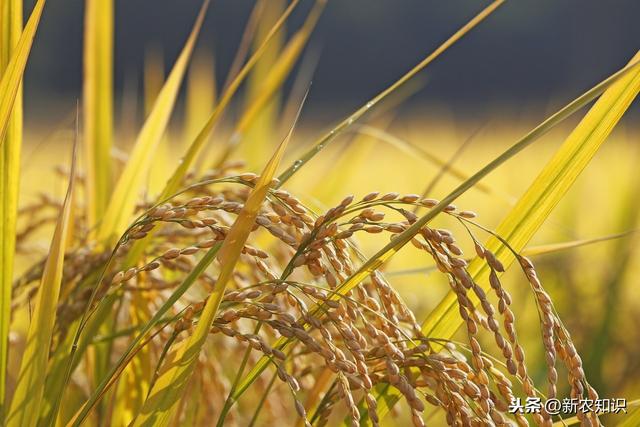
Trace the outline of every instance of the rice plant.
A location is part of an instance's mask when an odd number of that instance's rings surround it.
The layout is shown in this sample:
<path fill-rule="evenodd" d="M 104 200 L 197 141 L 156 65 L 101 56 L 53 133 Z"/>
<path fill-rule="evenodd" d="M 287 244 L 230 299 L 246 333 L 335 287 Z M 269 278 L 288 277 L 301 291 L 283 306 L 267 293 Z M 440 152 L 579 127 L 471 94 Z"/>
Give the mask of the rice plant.
<path fill-rule="evenodd" d="M 505 2 L 497 0 L 482 10 L 404 74 L 327 131 L 311 141 L 301 140 L 301 116 L 310 87 L 304 66 L 307 42 L 330 1 L 256 2 L 224 84 L 218 87 L 211 68 L 211 54 L 200 56 L 195 46 L 210 4 L 205 0 L 167 77 L 148 68 L 146 116 L 126 154 L 114 156 L 113 1 L 85 1 L 83 95 L 76 116 L 69 168 L 56 171 L 67 183 L 64 199 L 44 191 L 34 200 L 18 202 L 19 153 L 22 143 L 22 79 L 39 21 L 46 18 L 45 0 L 38 0 L 22 29 L 22 1 L 6 0 L 0 3 L 0 144 L 0 217 L 2 269 L 0 415 L 4 426 L 320 425 L 452 425 L 602 425 L 608 411 L 573 411 L 563 416 L 543 410 L 529 414 L 511 410 L 516 399 L 599 399 L 569 325 L 547 287 L 545 273 L 534 265 L 533 256 L 628 237 L 630 233 L 531 248 L 529 243 L 601 147 L 640 91 L 640 54 L 558 110 L 487 163 L 469 172 L 374 125 L 372 112 L 393 107 L 418 74 L 481 25 Z M 367 184 L 354 196 L 342 188 L 347 170 L 325 191 L 342 196 L 333 205 L 313 198 L 310 187 L 328 185 L 329 180 L 316 177 L 300 189 L 291 182 L 351 135 L 373 137 L 437 165 L 439 177 L 447 175 L 458 183 L 437 199 L 430 183 L 415 182 L 415 193 L 378 191 Z M 495 197 L 494 187 L 482 180 L 528 147 L 588 105 L 592 105 L 531 182 L 497 226 L 483 222 L 462 197 L 473 189 Z M 389 263 L 412 250 L 420 272 L 435 275 L 447 286 L 447 294 L 426 315 L 398 287 Z M 187 115 L 180 140 L 170 146 L 170 125 L 185 77 L 187 81 Z M 289 19 L 302 3 L 309 3 L 304 21 L 286 37 Z M 41 258 L 30 245 L 44 234 L 50 242 Z M 536 329 L 535 343 L 523 344 L 521 329 Z M 282 109 L 286 81 L 300 80 Z M 524 297 L 533 299 L 528 313 L 517 307 Z M 623 420 L 633 426 L 640 412 L 635 411 Z M 28 260 L 14 270 L 14 260 L 26 254 Z M 228 113 L 233 105 L 240 109 L 236 121 Z M 180 150 L 180 162 L 171 162 L 172 150 Z M 529 360 L 543 354 L 533 370 Z M 392 165 L 391 176 L 404 173 Z M 161 75 L 161 85 L 148 83 Z"/>

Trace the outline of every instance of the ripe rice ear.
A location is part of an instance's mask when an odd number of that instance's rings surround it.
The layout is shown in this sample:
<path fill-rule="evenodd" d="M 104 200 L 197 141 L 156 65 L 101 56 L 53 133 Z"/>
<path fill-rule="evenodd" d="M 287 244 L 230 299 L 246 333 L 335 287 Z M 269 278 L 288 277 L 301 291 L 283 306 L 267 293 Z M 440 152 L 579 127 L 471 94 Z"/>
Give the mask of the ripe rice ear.
<path fill-rule="evenodd" d="M 496 230 L 496 234 L 504 239 L 517 251 L 521 251 L 541 226 L 553 209 L 576 180 L 580 173 L 588 164 L 611 131 L 615 126 L 640 90 L 640 72 L 638 68 L 639 52 L 632 59 L 624 74 L 615 79 L 581 121 L 514 207 L 503 220 Z M 450 339 L 464 322 L 457 314 L 456 295 L 451 291 L 430 314 L 422 324 L 422 331 L 426 336 Z M 489 290 L 489 266 L 479 258 L 475 258 L 469 266 L 468 270 L 475 282 L 481 284 L 483 290 Z M 496 255 L 499 262 L 507 266 L 511 264 L 515 258 L 511 251 L 497 238 L 493 237 L 483 246 Z M 378 395 L 379 417 L 386 415 L 399 396 L 394 399 L 391 395 L 398 395 L 393 390 L 386 388 Z M 476 306 L 479 300 L 474 297 L 472 300 Z"/>
<path fill-rule="evenodd" d="M 221 265 L 221 270 L 194 331 L 187 340 L 180 342 L 171 353 L 165 365 L 165 369 L 154 384 L 138 416 L 133 422 L 134 426 L 154 425 L 159 426 L 167 425 L 172 418 L 186 386 L 191 377 L 200 352 L 203 346 L 217 312 L 227 286 L 249 235 L 252 231 L 259 210 L 273 182 L 272 181 L 293 131 L 293 126 L 266 166 L 224 241 L 218 255 L 218 259 Z"/>
<path fill-rule="evenodd" d="M 338 286 L 337 292 L 343 295 L 349 292 L 366 278 L 373 271 L 379 268 L 390 259 L 406 244 L 428 223 L 470 188 L 496 168 L 535 141 L 540 137 L 611 87 L 620 81 L 631 76 L 636 77 L 640 63 L 635 63 L 617 72 L 570 103 L 546 120 L 522 138 L 515 144 L 459 186 L 445 198 L 430 209 L 428 213 L 421 217 L 403 232 L 399 234 L 388 244 L 366 261 L 361 267 Z M 250 386 L 269 364 L 269 358 L 262 357 L 241 383 L 234 397 L 235 400 Z M 376 397 L 381 408 L 380 414 L 386 414 L 390 408 L 386 405 L 396 403 L 391 396 L 387 400 L 386 391 L 379 390 Z M 460 320 L 453 309 L 449 312 L 456 326 L 453 331 L 457 330 Z M 290 341 L 281 338 L 273 347 L 282 349 Z M 428 332 L 424 335 L 431 336 Z M 337 295 L 331 297 L 337 299 Z"/>

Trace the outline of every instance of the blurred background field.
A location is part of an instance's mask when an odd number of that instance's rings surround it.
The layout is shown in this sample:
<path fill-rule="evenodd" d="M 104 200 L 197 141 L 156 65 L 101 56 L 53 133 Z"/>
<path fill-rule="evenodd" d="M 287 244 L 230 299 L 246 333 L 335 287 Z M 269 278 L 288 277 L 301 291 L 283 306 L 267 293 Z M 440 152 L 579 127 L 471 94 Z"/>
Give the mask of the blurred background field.
<path fill-rule="evenodd" d="M 285 186 L 318 210 L 334 205 L 350 193 L 360 197 L 371 191 L 421 194 L 430 187 L 429 197 L 442 198 L 462 180 L 450 172 L 470 176 L 554 111 L 627 62 L 638 47 L 640 2 L 619 0 L 611 1 L 510 2 L 443 56 L 405 93 L 373 112 L 314 160 Z M 637 101 L 528 247 L 532 249 L 621 234 L 625 235 L 533 256 L 540 275 L 583 357 L 586 374 L 602 397 L 640 398 L 640 236 L 633 232 L 640 227 L 640 111 Z M 477 2 L 359 1 L 330 1 L 300 63 L 283 89 L 258 116 L 233 158 L 246 160 L 248 170 L 258 172 L 283 137 L 308 78 L 313 80 L 303 114 L 283 164 L 288 166 L 320 134 L 402 74 L 476 11 Z M 25 139 L 21 163 L 21 203 L 26 205 L 44 192 L 63 199 L 67 179 L 54 171 L 57 166 L 67 167 L 74 131 L 75 106 L 81 82 L 82 1 L 49 3 L 27 70 L 25 84 Z M 115 159 L 124 162 L 156 91 L 177 56 L 200 2 L 128 1 L 116 3 L 115 84 Z M 253 2 L 215 0 L 205 24 L 180 100 L 168 131 L 156 152 L 146 191 L 152 200 L 162 189 L 197 128 L 208 115 L 223 84 Z M 493 230 L 579 120 L 579 114 L 500 167 L 455 203 L 462 209 L 469 208 L 479 213 L 479 222 Z M 441 275 L 430 274 L 431 261 L 409 245 L 383 269 L 420 320 L 427 315 L 450 289 Z M 509 282 L 532 375 L 536 381 L 544 382 L 544 357 L 538 346 L 537 312 L 526 281 L 512 272 Z M 273 62 L 274 55 L 267 55 L 215 132 L 198 167 L 207 170 L 221 154 L 241 113 Z M 29 255 L 18 254 L 18 272 L 47 253 L 52 229 L 44 228 L 29 243 Z M 373 234 L 359 239 L 365 253 L 372 256 L 388 239 Z M 305 13 L 300 11 L 287 26 L 290 33 L 301 25 Z M 438 219 L 443 226 L 461 232 L 459 224 Z"/>

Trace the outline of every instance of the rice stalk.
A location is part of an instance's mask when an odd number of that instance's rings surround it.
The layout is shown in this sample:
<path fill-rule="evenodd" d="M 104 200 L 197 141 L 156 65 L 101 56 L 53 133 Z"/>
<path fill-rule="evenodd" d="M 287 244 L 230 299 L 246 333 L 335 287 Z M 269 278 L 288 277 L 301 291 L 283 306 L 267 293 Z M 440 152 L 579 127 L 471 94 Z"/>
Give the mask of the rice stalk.
<path fill-rule="evenodd" d="M 85 149 L 87 181 L 86 179 L 87 207 L 89 226 L 94 226 L 101 219 L 107 208 L 112 189 L 113 172 L 111 168 L 111 152 L 113 141 L 113 70 L 114 6 L 112 0 L 86 0 L 85 5 L 83 72 L 83 100 L 84 136 L 83 141 Z"/>
<path fill-rule="evenodd" d="M 22 124 L 23 112 L 21 88 L 19 86 L 6 133 L 6 141 L 0 143 L 0 235 L 2 239 L 0 246 L 0 294 L 2 302 L 0 306 L 0 424 L 4 418 L 4 408 L 6 395 L 8 340 L 11 317 L 11 292 L 13 277 L 16 235 L 16 226 L 18 210 L 20 156 L 22 141 Z M 19 40 L 22 29 L 22 2 L 15 0 L 2 2 L 0 9 L 0 75 L 4 74 L 14 50 Z"/>

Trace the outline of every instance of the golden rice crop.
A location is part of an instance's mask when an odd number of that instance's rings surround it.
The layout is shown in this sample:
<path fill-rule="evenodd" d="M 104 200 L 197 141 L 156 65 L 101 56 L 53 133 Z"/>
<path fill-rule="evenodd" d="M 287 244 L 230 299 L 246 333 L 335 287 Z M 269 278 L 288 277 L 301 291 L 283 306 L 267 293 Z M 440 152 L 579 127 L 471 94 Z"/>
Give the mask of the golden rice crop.
<path fill-rule="evenodd" d="M 405 74 L 313 142 L 282 171 L 306 97 L 293 96 L 284 111 L 298 111 L 295 119 L 279 111 L 282 87 L 293 72 L 328 1 L 315 0 L 300 28 L 287 40 L 283 30 L 299 3 L 257 1 L 225 84 L 219 92 L 211 72 L 211 57 L 202 56 L 202 68 L 186 72 L 210 2 L 204 1 L 184 47 L 150 105 L 144 122 L 122 165 L 113 155 L 113 1 L 88 0 L 85 12 L 84 98 L 76 124 L 72 166 L 55 172 L 68 182 L 64 201 L 45 191 L 18 206 L 15 154 L 22 144 L 20 88 L 28 54 L 45 3 L 38 1 L 22 33 L 15 30 L 18 1 L 1 2 L 0 165 L 2 284 L 0 418 L 4 426 L 154 425 L 390 425 L 389 413 L 414 426 L 554 425 L 565 421 L 551 413 L 511 413 L 513 398 L 599 399 L 571 330 L 547 286 L 545 273 L 528 257 L 630 236 L 626 234 L 527 248 L 528 243 L 587 166 L 640 91 L 640 56 L 560 109 L 475 172 L 454 164 L 461 150 L 448 160 L 363 120 L 504 3 L 495 0 Z M 324 191 L 340 201 L 327 206 L 289 181 L 341 141 L 349 133 L 375 138 L 438 167 L 431 183 L 415 180 L 415 193 L 376 190 L 366 179 L 359 194 L 346 196 L 340 178 Z M 495 228 L 480 221 L 476 207 L 460 198 L 473 188 L 490 197 L 508 198 L 482 179 L 597 98 L 594 104 L 547 164 L 535 165 L 541 172 Z M 430 272 L 447 285 L 447 293 L 425 317 L 402 292 L 388 264 L 412 249 L 419 273 Z M 189 79 L 181 162 L 168 166 L 167 130 L 185 76 Z M 248 81 L 240 119 L 230 122 L 231 136 L 223 142 L 221 121 Z M 569 413 L 566 422 L 596 427 L 608 413 Z M 433 189 L 445 175 L 454 178 L 458 185 L 438 199 Z M 55 229 L 45 254 L 39 257 L 32 244 Z M 206 146 L 212 136 L 220 143 L 212 159 Z M 534 343 L 522 341 L 523 329 L 536 331 Z M 282 125 L 289 128 L 278 146 L 273 136 Z M 13 259 L 26 255 L 29 261 L 13 271 Z M 237 155 L 257 148 L 247 163 Z M 531 298 L 530 311 L 518 308 L 525 298 Z M 403 174 L 402 168 L 391 165 L 391 175 Z M 266 164 L 259 174 L 253 172 L 255 163 Z M 318 178 L 306 188 L 327 184 Z M 371 256 L 366 247 L 372 241 L 376 251 Z M 79 143 L 85 155 L 75 160 Z"/>

